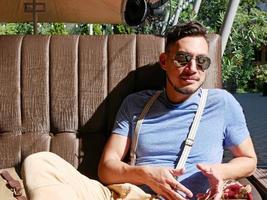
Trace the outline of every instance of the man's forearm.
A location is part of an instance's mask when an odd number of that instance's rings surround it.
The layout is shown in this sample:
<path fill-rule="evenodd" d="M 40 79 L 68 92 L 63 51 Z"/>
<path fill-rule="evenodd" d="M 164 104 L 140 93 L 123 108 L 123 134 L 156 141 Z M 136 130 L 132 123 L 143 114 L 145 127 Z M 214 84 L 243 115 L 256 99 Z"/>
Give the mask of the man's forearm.
<path fill-rule="evenodd" d="M 234 158 L 227 163 L 220 164 L 216 165 L 215 163 L 215 167 L 219 169 L 222 173 L 222 177 L 224 180 L 231 179 L 238 179 L 244 177 L 246 177 L 252 175 L 256 168 L 256 164 L 257 162 L 256 158 L 242 157 L 236 157 L 238 158 Z"/>
<path fill-rule="evenodd" d="M 98 170 L 98 174 L 101 181 L 106 184 L 123 183 L 127 182 L 130 183 L 138 185 L 145 184 L 144 181 L 145 180 L 144 175 L 145 167 L 143 166 L 131 166 L 121 161 L 111 159 L 107 161 L 106 161 L 99 166 Z"/>
<path fill-rule="evenodd" d="M 250 137 L 249 137 L 240 144 L 236 146 L 229 148 L 234 158 L 227 163 L 223 164 L 220 166 L 222 174 L 223 179 L 236 179 L 249 176 L 252 175 L 256 168 L 257 162 L 257 158 L 253 145 L 252 141 Z"/>

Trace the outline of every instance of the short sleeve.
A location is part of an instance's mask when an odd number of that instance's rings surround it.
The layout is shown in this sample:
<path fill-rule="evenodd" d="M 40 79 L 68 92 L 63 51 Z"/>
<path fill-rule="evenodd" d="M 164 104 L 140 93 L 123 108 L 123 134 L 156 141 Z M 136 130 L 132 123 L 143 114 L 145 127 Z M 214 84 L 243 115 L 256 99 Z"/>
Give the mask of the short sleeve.
<path fill-rule="evenodd" d="M 113 128 L 113 133 L 125 136 L 130 137 L 130 133 L 131 121 L 130 113 L 129 96 L 125 98 L 120 107 L 117 113 Z"/>
<path fill-rule="evenodd" d="M 226 148 L 227 148 L 241 144 L 248 136 L 249 138 L 249 133 L 246 122 L 242 107 L 241 106 L 238 102 L 230 93 L 226 92 L 225 93 L 225 139 L 224 144 Z"/>

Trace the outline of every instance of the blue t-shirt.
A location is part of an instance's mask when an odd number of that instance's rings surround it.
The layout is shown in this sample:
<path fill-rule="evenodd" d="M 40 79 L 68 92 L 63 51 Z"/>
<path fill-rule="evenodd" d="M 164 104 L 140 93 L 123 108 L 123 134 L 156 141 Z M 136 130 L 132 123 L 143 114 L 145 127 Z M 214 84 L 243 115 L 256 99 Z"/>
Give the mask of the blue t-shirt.
<path fill-rule="evenodd" d="M 186 173 L 179 177 L 179 181 L 193 192 L 194 196 L 198 193 L 204 193 L 209 187 L 207 179 L 196 167 L 196 163 L 222 163 L 223 149 L 242 143 L 249 135 L 244 115 L 240 105 L 231 94 L 224 90 L 218 89 L 209 89 L 206 105 L 196 134 L 195 141 L 185 165 Z M 172 167 L 176 167 L 183 149 L 183 143 L 187 136 L 198 106 L 202 90 L 200 89 L 185 101 L 179 104 L 172 104 L 168 99 L 164 91 L 161 94 L 151 107 L 144 120 L 139 133 L 139 139 L 137 149 L 137 156 L 136 165 L 148 165 Z M 156 91 L 150 90 L 146 90 L 132 94 L 125 98 L 117 114 L 116 120 L 114 125 L 113 132 L 117 134 L 132 138 L 137 120 L 148 100 L 154 95 Z"/>

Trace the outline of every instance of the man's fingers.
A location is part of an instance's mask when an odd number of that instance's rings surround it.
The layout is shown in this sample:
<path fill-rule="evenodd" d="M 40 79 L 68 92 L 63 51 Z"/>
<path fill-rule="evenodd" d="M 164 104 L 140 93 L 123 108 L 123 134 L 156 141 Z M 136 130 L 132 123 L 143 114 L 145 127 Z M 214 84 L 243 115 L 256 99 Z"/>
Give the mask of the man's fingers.
<path fill-rule="evenodd" d="M 197 168 L 202 171 L 210 171 L 210 166 L 206 164 L 197 164 Z"/>
<path fill-rule="evenodd" d="M 175 199 L 175 200 L 178 198 L 174 198 L 171 194 L 171 189 L 169 185 L 165 185 L 161 187 L 161 191 L 159 195 L 161 197 L 162 197 L 167 200 L 171 200 Z"/>
<path fill-rule="evenodd" d="M 164 192 L 159 196 L 162 197 L 167 200 L 169 200 L 170 198 L 170 200 L 174 198 L 170 197 L 172 196 L 167 193 L 169 192 Z"/>
<path fill-rule="evenodd" d="M 178 194 L 180 197 L 184 196 L 191 197 L 189 198 L 193 197 L 193 193 L 190 190 L 180 183 L 174 178 L 173 179 L 168 181 L 168 183 L 172 188 L 172 189 L 177 192 L 174 193 L 180 192 L 182 193 Z M 172 170 L 171 172 L 174 177 L 179 176 L 185 173 L 185 168 L 181 168 L 183 169 L 170 169 Z M 182 195 L 180 194 L 183 193 Z"/>
<path fill-rule="evenodd" d="M 162 196 L 166 199 L 171 200 L 186 200 L 186 198 L 182 195 L 173 190 L 170 186 L 167 186 L 163 188 L 163 192 Z"/>
<path fill-rule="evenodd" d="M 183 169 L 171 169 L 171 172 L 173 176 L 179 176 L 185 173 L 185 168 L 181 168 Z"/>
<path fill-rule="evenodd" d="M 197 164 L 197 168 L 202 171 L 202 173 L 206 174 L 210 174 L 211 173 L 211 169 L 210 165 L 204 164 Z"/>
<path fill-rule="evenodd" d="M 174 180 L 167 183 L 171 186 L 172 190 L 176 191 L 180 192 L 179 191 L 183 193 L 188 197 L 192 197 L 193 195 L 193 194 L 190 190 L 180 183 L 174 179 Z"/>

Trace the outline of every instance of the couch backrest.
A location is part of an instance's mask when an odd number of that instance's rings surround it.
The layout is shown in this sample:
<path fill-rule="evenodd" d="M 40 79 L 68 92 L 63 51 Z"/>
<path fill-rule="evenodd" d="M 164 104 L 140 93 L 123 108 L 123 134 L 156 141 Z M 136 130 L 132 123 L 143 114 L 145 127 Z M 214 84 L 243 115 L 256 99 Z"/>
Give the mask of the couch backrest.
<path fill-rule="evenodd" d="M 15 166 L 19 168 L 24 158 L 30 154 L 40 151 L 51 151 L 58 154 L 87 175 L 95 178 L 98 160 L 107 137 L 110 133 L 117 110 L 124 97 L 133 92 L 149 88 L 154 89 L 163 88 L 165 81 L 164 73 L 157 64 L 148 64 L 158 61 L 158 56 L 164 49 L 164 38 L 148 35 L 121 35 L 99 36 L 29 36 L 0 36 L 0 168 L 5 168 Z M 209 37 L 210 43 L 210 55 L 212 59 L 212 65 L 208 71 L 205 87 L 212 88 L 221 86 L 220 43 L 220 37 L 212 33 Z"/>

